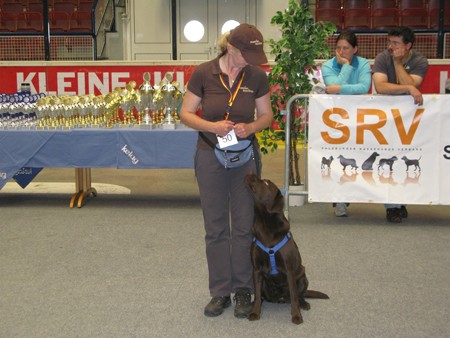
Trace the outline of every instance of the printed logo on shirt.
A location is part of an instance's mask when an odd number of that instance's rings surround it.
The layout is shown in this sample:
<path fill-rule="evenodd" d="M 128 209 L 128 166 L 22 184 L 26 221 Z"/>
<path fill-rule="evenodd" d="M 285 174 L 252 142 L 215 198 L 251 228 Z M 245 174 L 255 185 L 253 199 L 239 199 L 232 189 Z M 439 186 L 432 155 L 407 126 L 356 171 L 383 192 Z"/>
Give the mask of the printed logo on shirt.
<path fill-rule="evenodd" d="M 241 89 L 244 93 L 252 93 L 253 95 L 254 91 L 246 86 L 242 86 Z"/>

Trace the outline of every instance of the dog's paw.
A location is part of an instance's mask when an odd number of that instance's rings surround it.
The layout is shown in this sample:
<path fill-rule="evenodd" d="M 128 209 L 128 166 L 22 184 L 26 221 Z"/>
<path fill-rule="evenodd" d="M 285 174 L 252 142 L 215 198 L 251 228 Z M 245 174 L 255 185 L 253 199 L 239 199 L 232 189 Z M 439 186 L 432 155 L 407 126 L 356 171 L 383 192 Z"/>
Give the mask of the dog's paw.
<path fill-rule="evenodd" d="M 310 310 L 311 307 L 309 303 L 303 299 L 300 299 L 299 304 L 301 309 L 306 310 Z"/>
<path fill-rule="evenodd" d="M 253 313 L 253 312 L 248 315 L 248 320 L 251 321 L 255 321 L 260 319 L 260 315 L 256 313 Z"/>
<path fill-rule="evenodd" d="M 301 315 L 297 315 L 299 316 L 293 316 L 291 320 L 292 322 L 293 323 L 298 325 L 302 323 L 303 323 L 303 319 Z"/>

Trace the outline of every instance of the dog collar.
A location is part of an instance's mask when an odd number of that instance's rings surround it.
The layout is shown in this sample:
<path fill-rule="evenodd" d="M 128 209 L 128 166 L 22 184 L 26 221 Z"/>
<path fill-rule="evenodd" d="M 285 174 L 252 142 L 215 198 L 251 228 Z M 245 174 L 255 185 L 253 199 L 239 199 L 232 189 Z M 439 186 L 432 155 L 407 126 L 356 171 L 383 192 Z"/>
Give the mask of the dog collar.
<path fill-rule="evenodd" d="M 255 238 L 257 237 L 253 237 L 253 242 L 260 248 L 268 254 L 269 254 L 271 269 L 270 275 L 274 275 L 278 274 L 278 271 L 276 267 L 275 253 L 280 249 L 290 240 L 292 236 L 290 232 L 288 232 L 281 242 L 280 242 L 276 245 L 273 247 L 269 248 L 263 245 L 260 241 Z"/>

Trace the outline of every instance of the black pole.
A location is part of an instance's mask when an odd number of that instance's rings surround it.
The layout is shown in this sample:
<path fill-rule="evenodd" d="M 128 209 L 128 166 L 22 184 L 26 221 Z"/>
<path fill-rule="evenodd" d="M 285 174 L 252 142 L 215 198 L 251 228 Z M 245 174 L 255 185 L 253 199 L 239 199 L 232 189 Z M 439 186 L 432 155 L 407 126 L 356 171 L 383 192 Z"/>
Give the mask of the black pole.
<path fill-rule="evenodd" d="M 445 11 L 444 10 L 445 4 L 445 0 L 440 0 L 439 18 L 438 25 L 438 44 L 437 57 L 441 59 L 445 58 L 444 57 L 444 36 L 443 32 L 444 28 L 444 15 Z"/>
<path fill-rule="evenodd" d="M 177 17 L 177 8 L 176 1 L 178 0 L 172 0 L 172 48 L 172 58 L 173 60 L 177 60 L 177 21 L 176 23 Z"/>
<path fill-rule="evenodd" d="M 42 8 L 43 14 L 43 25 L 44 31 L 43 29 L 44 39 L 45 58 L 46 62 L 50 60 L 50 34 L 49 25 L 48 4 L 48 0 L 43 0 L 43 10 Z"/>

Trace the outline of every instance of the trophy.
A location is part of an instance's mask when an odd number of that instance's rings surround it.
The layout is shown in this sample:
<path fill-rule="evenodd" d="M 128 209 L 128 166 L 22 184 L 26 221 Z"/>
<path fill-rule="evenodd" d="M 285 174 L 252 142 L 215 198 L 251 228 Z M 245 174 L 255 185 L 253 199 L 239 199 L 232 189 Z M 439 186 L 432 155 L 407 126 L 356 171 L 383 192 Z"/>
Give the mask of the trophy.
<path fill-rule="evenodd" d="M 105 96 L 104 100 L 105 104 L 104 110 L 105 112 L 106 126 L 108 128 L 115 126 L 119 121 L 118 110 L 120 104 L 121 98 L 122 97 L 118 94 L 122 91 L 119 87 L 116 87 L 113 92 L 110 93 Z"/>
<path fill-rule="evenodd" d="M 104 125 L 103 124 L 104 120 L 105 104 L 105 97 L 104 95 L 100 95 L 93 98 L 92 117 L 92 122 L 91 127 L 94 128 L 99 128 Z"/>
<path fill-rule="evenodd" d="M 35 102 L 31 102 L 33 103 L 28 103 L 23 105 L 22 111 L 24 115 L 24 121 L 22 125 L 22 129 L 26 129 L 27 130 L 31 129 L 35 129 L 35 126 L 36 122 L 34 117 L 33 116 L 36 106 Z"/>
<path fill-rule="evenodd" d="M 94 96 L 93 94 L 89 94 L 87 95 L 83 95 L 79 96 L 79 120 L 80 118 L 79 126 L 82 127 L 91 127 L 93 118 L 93 102 Z"/>
<path fill-rule="evenodd" d="M 60 98 L 56 96 L 52 96 L 49 100 L 49 104 L 50 122 L 48 126 L 49 129 L 52 130 L 61 129 L 59 121 L 61 116 L 60 115 L 61 110 L 60 109 Z"/>
<path fill-rule="evenodd" d="M 42 97 L 36 101 L 37 109 L 36 111 L 36 115 L 39 121 L 36 127 L 37 130 L 43 130 L 47 129 L 46 126 L 46 122 L 48 118 L 48 97 Z"/>
<path fill-rule="evenodd" d="M 146 129 L 153 129 L 153 124 L 152 117 L 149 111 L 153 112 L 157 105 L 154 102 L 154 97 L 155 89 L 151 86 L 150 81 L 151 77 L 149 73 L 147 72 L 143 74 L 143 78 L 144 82 L 140 86 L 138 91 L 139 95 L 139 99 L 136 103 L 136 107 L 139 113 L 139 123 L 141 128 Z"/>
<path fill-rule="evenodd" d="M 160 90 L 161 94 L 162 100 L 165 106 L 165 116 L 164 121 L 162 125 L 163 129 L 175 129 L 176 121 L 175 114 L 177 117 L 177 109 L 179 105 L 182 101 L 182 94 L 175 85 L 175 82 L 172 83 L 172 74 L 168 73 L 165 75 L 166 84 L 162 86 Z"/>
<path fill-rule="evenodd" d="M 123 123 L 118 127 L 129 127 L 133 125 L 134 118 L 133 111 L 134 107 L 136 103 L 136 93 L 134 89 L 136 87 L 136 83 L 134 81 L 130 81 L 126 86 L 120 93 L 121 97 L 121 102 L 120 106 L 123 112 Z"/>
<path fill-rule="evenodd" d="M 62 108 L 63 123 L 62 129 L 65 130 L 69 130 L 73 128 L 73 122 L 74 106 L 74 101 L 72 97 L 67 97 L 63 98 L 63 104 L 64 104 Z"/>
<path fill-rule="evenodd" d="M 162 82 L 159 84 L 160 85 L 155 87 L 155 91 L 153 100 L 155 104 L 155 109 L 153 110 L 152 119 L 153 123 L 159 125 L 157 126 L 161 125 L 164 120 L 164 108 L 165 106 L 161 92 Z"/>

